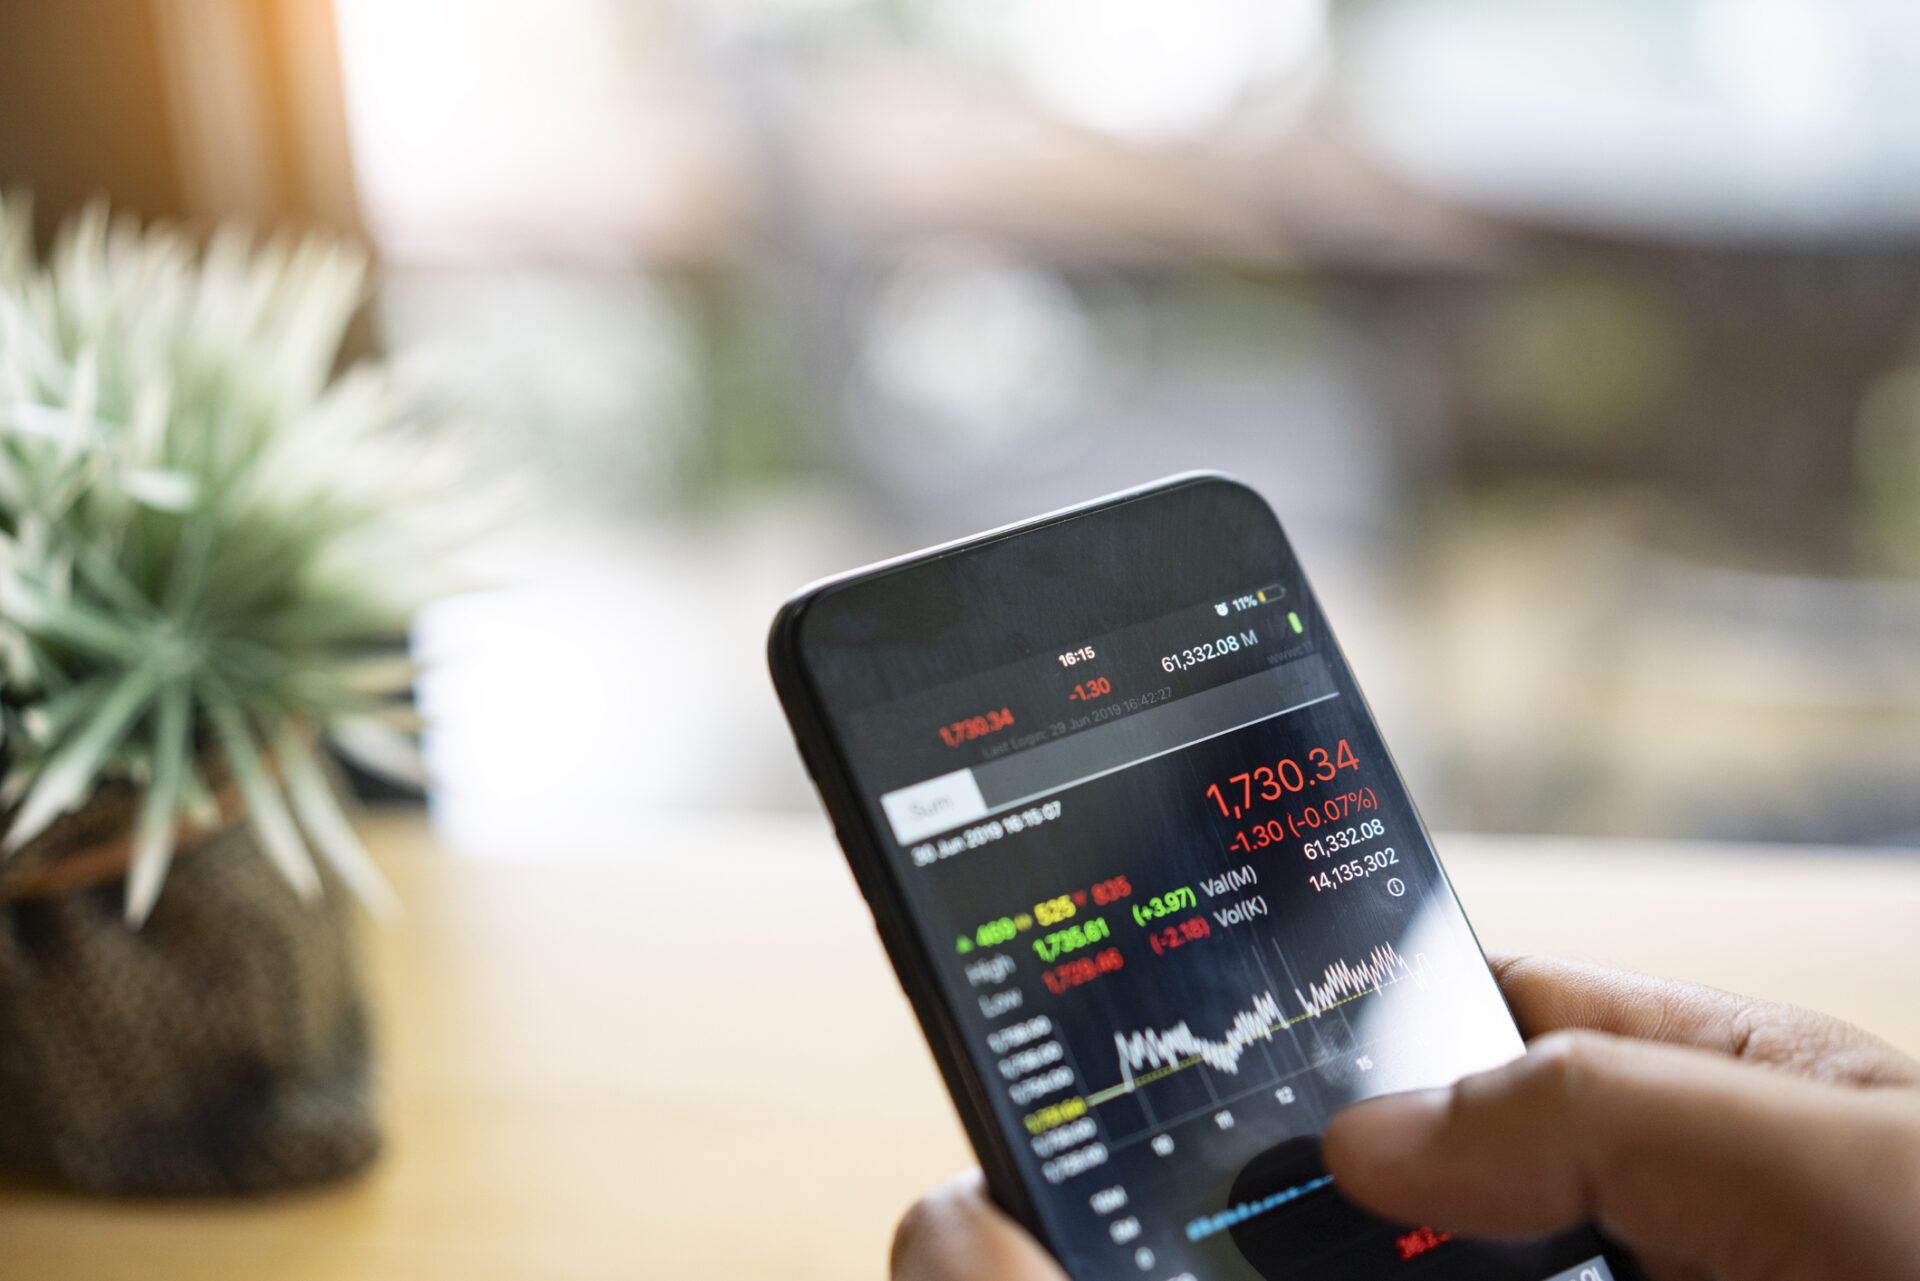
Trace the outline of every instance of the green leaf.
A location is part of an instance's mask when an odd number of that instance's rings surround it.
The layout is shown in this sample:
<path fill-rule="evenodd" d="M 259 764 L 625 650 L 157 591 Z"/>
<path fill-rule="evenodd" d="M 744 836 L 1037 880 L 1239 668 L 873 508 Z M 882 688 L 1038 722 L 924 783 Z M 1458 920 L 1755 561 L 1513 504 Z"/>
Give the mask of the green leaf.
<path fill-rule="evenodd" d="M 5 449 L 0 448 L 0 512 L 10 509 L 26 508 L 30 501 L 28 485 L 21 467 L 9 457 Z"/>
<path fill-rule="evenodd" d="M 398 649 L 387 653 L 342 658 L 315 665 L 315 673 L 347 693 L 376 696 L 389 696 L 403 693 L 412 687 L 420 674 L 420 664 Z"/>
<path fill-rule="evenodd" d="M 128 495 L 145 505 L 159 510 L 178 513 L 190 510 L 198 500 L 199 488 L 197 480 L 189 474 L 175 469 L 157 468 L 141 468 L 128 470 L 121 479 Z"/>
<path fill-rule="evenodd" d="M 67 548 L 82 579 L 104 598 L 103 602 L 127 618 L 142 620 L 152 617 L 156 611 L 146 594 L 126 576 L 124 572 L 97 548 L 75 539 Z M 109 622 L 125 620 L 108 618 Z"/>
<path fill-rule="evenodd" d="M 0 854 L 11 854 L 41 833 L 51 822 L 87 798 L 96 783 L 99 770 L 120 743 L 132 721 L 145 709 L 158 681 L 153 670 L 143 667 L 127 672 L 101 702 L 90 721 L 64 744 L 37 776 L 0 848 Z"/>
<path fill-rule="evenodd" d="M 394 729 L 371 716 L 362 714 L 337 717 L 328 723 L 328 735 L 331 742 L 351 761 L 372 773 L 404 783 L 425 787 L 430 778 L 417 743 L 408 735 Z"/>
<path fill-rule="evenodd" d="M 147 649 L 139 630 L 123 618 L 98 611 L 76 602 L 70 595 L 51 592 L 17 574 L 0 575 L 0 609 L 15 626 L 43 634 L 122 661 L 139 661 Z"/>
<path fill-rule="evenodd" d="M 223 817 L 220 804 L 198 765 L 190 763 L 183 780 L 181 806 L 190 823 L 197 828 L 208 830 L 220 826 Z"/>
<path fill-rule="evenodd" d="M 209 690 L 206 697 L 208 716 L 247 806 L 251 825 L 260 837 L 265 854 L 299 896 L 310 900 L 319 894 L 322 888 L 309 854 L 288 811 L 283 796 L 263 764 L 243 714 L 226 693 Z"/>
<path fill-rule="evenodd" d="M 191 725 L 191 685 L 178 680 L 161 690 L 152 744 L 151 775 L 137 821 L 134 846 L 127 879 L 125 911 L 127 923 L 136 928 L 146 920 L 156 902 L 172 860 L 182 790 L 192 748 Z"/>
<path fill-rule="evenodd" d="M 0 406 L 0 429 L 56 443 L 71 448 L 102 439 L 101 424 L 78 414 L 66 406 L 23 403 Z"/>
<path fill-rule="evenodd" d="M 285 723 L 275 738 L 275 752 L 286 778 L 288 792 L 303 828 L 349 889 L 377 915 L 390 920 L 399 914 L 399 900 L 344 815 L 312 749 L 291 723 Z"/>
<path fill-rule="evenodd" d="M 53 694 L 44 697 L 28 714 L 31 719 L 28 727 L 31 735 L 46 744 L 52 744 L 65 737 L 70 727 L 87 715 L 88 711 L 103 699 L 118 678 L 118 672 L 104 672 Z"/>

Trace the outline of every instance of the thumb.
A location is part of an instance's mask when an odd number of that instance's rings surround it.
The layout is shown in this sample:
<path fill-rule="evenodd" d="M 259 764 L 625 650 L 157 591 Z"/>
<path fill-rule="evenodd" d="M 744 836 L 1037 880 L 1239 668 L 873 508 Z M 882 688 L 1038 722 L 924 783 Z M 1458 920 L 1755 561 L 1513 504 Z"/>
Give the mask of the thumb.
<path fill-rule="evenodd" d="M 1691 1049 L 1573 1031 L 1542 1038 L 1519 1060 L 1446 1089 L 1379 1098 L 1346 1110 L 1328 1124 L 1325 1159 L 1346 1196 L 1394 1220 L 1435 1223 L 1466 1234 L 1508 1237 L 1542 1235 L 1590 1221 L 1641 1257 L 1723 1278 L 1912 1276 L 1920 1262 L 1920 1095 L 1822 1084 Z"/>
<path fill-rule="evenodd" d="M 986 1277 L 998 1281 L 1068 1281 L 1057 1264 L 1033 1238 L 988 1200 L 983 1177 L 977 1170 L 961 1175 L 924 1196 L 901 1221 L 894 1238 L 890 1275 L 897 1281 L 974 1281 Z"/>

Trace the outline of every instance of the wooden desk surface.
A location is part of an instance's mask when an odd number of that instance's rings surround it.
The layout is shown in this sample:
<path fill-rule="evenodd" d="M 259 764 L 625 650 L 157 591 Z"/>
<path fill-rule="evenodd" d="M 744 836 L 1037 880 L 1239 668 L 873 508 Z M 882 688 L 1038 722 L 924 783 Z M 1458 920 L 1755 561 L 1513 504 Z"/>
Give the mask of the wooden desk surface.
<path fill-rule="evenodd" d="M 541 864 L 461 861 L 441 853 L 421 819 L 385 816 L 369 832 L 411 906 L 408 920 L 371 938 L 382 1027 L 390 1150 L 372 1175 L 349 1188 L 258 1203 L 116 1205 L 21 1189 L 0 1190 L 0 1278 L 405 1278 L 409 1281 L 580 1278 L 848 1279 L 881 1275 L 892 1221 L 915 1191 L 971 1160 L 934 1071 L 824 824 L 813 820 L 739 821 L 659 830 L 603 857 Z M 1441 843 L 1471 917 L 1488 946 L 1557 950 L 1825 1007 L 1919 1052 L 1920 856 L 1790 849 L 1453 837 Z"/>

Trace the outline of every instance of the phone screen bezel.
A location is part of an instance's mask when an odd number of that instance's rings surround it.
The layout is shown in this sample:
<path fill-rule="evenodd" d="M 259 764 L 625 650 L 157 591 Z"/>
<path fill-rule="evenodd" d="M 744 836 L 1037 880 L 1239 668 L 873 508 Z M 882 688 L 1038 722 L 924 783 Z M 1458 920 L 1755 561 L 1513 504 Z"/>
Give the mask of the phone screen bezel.
<path fill-rule="evenodd" d="M 870 599 L 885 599 L 885 583 L 955 558 L 979 554 L 1009 540 L 1096 518 L 1125 518 L 1130 506 L 1151 521 L 1151 503 L 1185 499 L 1193 510 L 1205 509 L 1197 490 L 1214 490 L 1243 513 L 1255 502 L 1278 543 L 1236 548 L 1226 537 L 1207 549 L 1212 558 L 1203 582 L 1195 582 L 1194 566 L 1162 557 L 1156 563 L 1131 566 L 1135 574 L 1167 576 L 1167 598 L 1205 599 L 1215 583 L 1248 583 L 1270 569 L 1276 546 L 1290 562 L 1293 576 L 1311 597 L 1311 588 L 1273 511 L 1255 491 L 1228 476 L 1204 472 L 1186 474 L 824 580 L 801 591 L 778 612 L 769 637 L 769 666 L 804 761 L 818 789 L 892 965 L 927 1040 L 996 1201 L 1053 1251 L 1010 1135 L 1001 1129 L 988 1095 L 989 1084 L 975 1069 L 960 1022 L 940 989 L 933 950 L 914 921 L 889 853 L 891 838 L 874 824 L 807 660 L 803 631 L 810 612 L 837 593 L 864 589 Z M 1088 634 L 1113 631 L 1144 620 L 1136 616 L 1101 616 L 1096 609 L 1084 617 Z M 1321 614 L 1328 656 L 1357 691 L 1349 665 Z M 1429 847 L 1432 840 L 1416 804 L 1414 813 Z M 1370 721 L 1374 718 L 1362 695 L 1359 709 Z M 1389 758 L 1388 769 L 1400 781 L 1399 768 Z"/>

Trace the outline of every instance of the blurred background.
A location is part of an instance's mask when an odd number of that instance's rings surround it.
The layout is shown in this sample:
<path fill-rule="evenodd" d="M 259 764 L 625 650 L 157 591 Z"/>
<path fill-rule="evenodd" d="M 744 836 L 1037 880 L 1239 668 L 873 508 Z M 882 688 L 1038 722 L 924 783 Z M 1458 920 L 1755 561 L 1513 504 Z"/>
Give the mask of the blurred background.
<path fill-rule="evenodd" d="M 418 620 L 437 828 L 473 855 L 556 856 L 607 847 L 638 823 L 815 806 L 763 670 L 763 630 L 782 597 L 811 578 L 1191 467 L 1233 471 L 1269 496 L 1303 553 L 1431 823 L 1442 828 L 1885 844 L 1920 841 L 1920 9 L 1902 0 L 321 0 L 10 0 L 0 12 L 0 182 L 33 190 L 41 235 L 96 193 L 148 218 L 324 225 L 365 239 L 382 267 L 357 345 L 473 402 L 488 423 L 474 447 L 514 459 L 527 493 L 464 567 L 476 587 Z"/>

